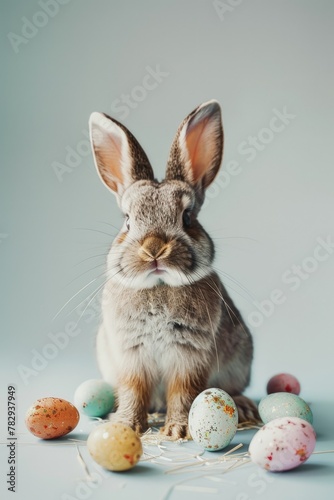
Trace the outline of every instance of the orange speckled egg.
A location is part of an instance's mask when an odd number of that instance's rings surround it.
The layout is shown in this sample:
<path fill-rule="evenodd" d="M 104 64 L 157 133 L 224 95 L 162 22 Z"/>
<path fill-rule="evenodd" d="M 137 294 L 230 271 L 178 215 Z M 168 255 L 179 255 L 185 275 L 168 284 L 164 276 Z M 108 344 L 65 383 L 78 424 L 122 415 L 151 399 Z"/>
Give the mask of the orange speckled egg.
<path fill-rule="evenodd" d="M 48 397 L 37 400 L 28 410 L 25 419 L 25 423 L 29 431 L 37 437 L 44 439 L 54 439 L 65 435 L 72 431 L 77 425 L 79 421 L 79 413 L 75 406 L 63 399 L 51 397 Z"/>

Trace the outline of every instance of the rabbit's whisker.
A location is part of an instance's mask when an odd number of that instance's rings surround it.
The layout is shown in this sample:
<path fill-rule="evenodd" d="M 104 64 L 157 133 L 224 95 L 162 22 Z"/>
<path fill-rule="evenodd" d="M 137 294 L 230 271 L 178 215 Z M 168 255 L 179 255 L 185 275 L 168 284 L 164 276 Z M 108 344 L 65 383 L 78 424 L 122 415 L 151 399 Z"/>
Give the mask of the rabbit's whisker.
<path fill-rule="evenodd" d="M 77 322 L 77 324 L 79 323 L 83 315 L 87 309 L 88 307 L 96 297 L 101 290 L 109 282 L 121 271 L 119 270 L 111 276 L 109 277 L 100 285 L 90 294 L 74 308 L 71 312 L 75 311 L 79 306 L 83 303 L 92 295 L 91 299 L 89 301 L 82 312 Z M 105 274 L 104 272 L 103 275 Z"/>
<path fill-rule="evenodd" d="M 117 226 L 113 226 L 115 225 L 108 223 L 110 222 L 102 221 L 98 221 L 102 224 L 104 224 L 109 226 L 113 228 L 117 231 L 117 233 L 119 232 L 119 228 Z"/>
<path fill-rule="evenodd" d="M 86 274 L 95 270 L 102 267 L 105 268 L 105 262 L 104 262 L 95 266 L 84 271 L 80 274 L 71 280 L 68 284 L 69 285 L 76 281 Z M 105 274 L 105 271 L 97 276 L 96 277 L 97 279 Z"/>
<path fill-rule="evenodd" d="M 98 254 L 90 256 L 80 261 L 75 264 L 74 265 L 75 268 L 77 266 L 84 263 L 85 262 L 94 258 L 98 258 L 102 257 L 106 258 L 107 257 L 107 253 L 102 253 L 104 254 Z"/>
<path fill-rule="evenodd" d="M 81 319 L 89 306 L 96 297 L 97 295 L 106 284 L 108 282 L 106 281 L 96 289 L 94 291 L 91 295 L 92 295 L 91 299 L 89 300 L 84 309 L 81 313 L 76 323 L 76 327 L 77 327 Z M 72 312 L 79 307 L 80 304 L 84 302 L 83 300 Z M 85 300 L 87 300 L 88 296 Z"/>
<path fill-rule="evenodd" d="M 207 314 L 210 324 L 215 351 L 216 357 L 217 366 L 217 370 L 219 373 L 220 366 L 219 361 L 219 357 L 216 339 L 214 330 L 210 313 L 208 307 L 208 306 L 203 293 L 200 287 L 199 286 L 199 290 L 202 296 L 203 300 L 207 313 Z"/>
<path fill-rule="evenodd" d="M 96 232 L 102 234 L 109 236 L 107 237 L 115 238 L 116 235 L 115 234 L 111 234 L 97 229 L 95 228 L 91 228 L 77 227 L 73 229 L 78 230 L 89 231 Z"/>
<path fill-rule="evenodd" d="M 84 290 L 93 283 L 98 280 L 101 275 L 97 277 L 96 277 L 90 281 L 90 282 L 85 285 L 78 291 L 69 299 L 67 301 L 62 307 L 56 314 L 52 319 L 53 322 L 65 308 L 68 304 Z M 72 312 L 76 309 L 74 309 L 70 312 Z M 79 305 L 82 303 L 81 301 Z"/>
<path fill-rule="evenodd" d="M 235 288 L 230 285 L 227 285 L 225 281 L 224 283 L 225 287 L 230 289 L 232 290 L 240 296 L 244 298 L 248 303 L 250 299 L 254 299 L 254 297 L 252 293 L 237 280 L 230 275 L 219 268 L 217 266 L 211 265 L 211 268 L 215 270 L 218 274 L 222 274 L 226 278 L 227 278 L 240 288 L 241 290 L 245 292 L 246 295 L 248 295 L 248 298 Z M 198 263 L 201 264 L 206 264 L 206 262 L 200 259 L 198 259 Z"/>
<path fill-rule="evenodd" d="M 240 236 L 222 236 L 218 237 L 213 237 L 213 239 L 218 240 L 225 240 L 234 239 L 247 240 L 252 241 L 256 243 L 259 243 L 259 241 L 255 239 L 250 237 Z M 217 228 L 219 229 L 211 229 L 210 232 L 211 233 L 218 231 L 222 232 L 225 231 L 221 228 Z"/>
<path fill-rule="evenodd" d="M 210 281 L 213 285 L 212 290 L 220 297 L 224 304 L 231 320 L 231 321 L 234 327 L 236 323 L 234 323 L 230 313 L 232 313 L 234 317 L 237 321 L 245 333 L 247 333 L 242 322 L 238 316 L 235 312 L 227 302 L 222 295 L 215 282 L 211 279 L 210 280 Z M 207 284 L 210 286 L 209 282 L 207 280 Z"/>

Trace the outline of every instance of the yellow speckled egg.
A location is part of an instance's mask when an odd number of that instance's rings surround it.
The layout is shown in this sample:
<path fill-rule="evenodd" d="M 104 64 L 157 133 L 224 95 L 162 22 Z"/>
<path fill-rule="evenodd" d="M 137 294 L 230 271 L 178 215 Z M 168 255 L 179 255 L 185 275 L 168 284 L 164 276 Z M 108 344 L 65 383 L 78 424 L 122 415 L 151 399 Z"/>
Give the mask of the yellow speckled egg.
<path fill-rule="evenodd" d="M 71 403 L 63 399 L 52 397 L 47 397 L 37 400 L 28 410 L 25 419 L 25 423 L 29 431 L 37 437 L 44 439 L 51 439 L 60 437 L 65 435 L 72 431 L 77 425 L 79 421 L 79 412 Z"/>
<path fill-rule="evenodd" d="M 137 434 L 128 426 L 118 423 L 107 422 L 96 427 L 90 434 L 87 441 L 87 445 L 89 452 L 94 460 L 100 465 L 108 470 L 117 471 L 124 471 L 130 469 L 136 465 L 143 453 L 141 441 Z"/>

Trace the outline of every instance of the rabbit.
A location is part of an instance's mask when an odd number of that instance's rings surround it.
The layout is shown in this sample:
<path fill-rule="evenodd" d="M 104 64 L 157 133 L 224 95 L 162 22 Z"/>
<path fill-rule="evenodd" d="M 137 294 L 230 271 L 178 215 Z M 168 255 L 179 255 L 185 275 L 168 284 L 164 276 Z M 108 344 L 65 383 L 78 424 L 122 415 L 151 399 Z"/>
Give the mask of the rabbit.
<path fill-rule="evenodd" d="M 97 335 L 96 345 L 98 365 L 104 379 L 117 390 L 117 411 L 111 415 L 112 420 L 131 426 L 139 435 L 148 427 L 147 415 L 158 386 L 163 387 L 167 405 L 166 422 L 161 432 L 173 439 L 190 438 L 188 428 L 188 414 L 194 398 L 208 387 L 218 387 L 229 393 L 234 399 L 238 409 L 239 421 L 258 421 L 257 405 L 241 393 L 249 383 L 253 349 L 251 334 L 212 266 L 214 255 L 214 243 L 197 219 L 207 189 L 219 171 L 223 150 L 223 132 L 220 106 L 217 101 L 211 100 L 200 105 L 186 117 L 180 126 L 171 147 L 164 181 L 156 181 L 149 159 L 135 138 L 124 125 L 102 113 L 93 112 L 89 119 L 90 136 L 95 164 L 101 180 L 113 193 L 124 216 L 124 225 L 112 244 L 107 260 L 106 282 L 102 294 L 102 322 Z"/>

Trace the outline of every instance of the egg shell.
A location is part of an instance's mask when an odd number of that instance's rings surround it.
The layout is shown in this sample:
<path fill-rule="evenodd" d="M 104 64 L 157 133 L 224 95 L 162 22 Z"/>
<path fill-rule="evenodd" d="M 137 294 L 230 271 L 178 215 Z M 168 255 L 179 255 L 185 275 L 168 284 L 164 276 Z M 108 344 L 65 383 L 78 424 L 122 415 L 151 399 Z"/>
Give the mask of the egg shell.
<path fill-rule="evenodd" d="M 130 469 L 136 465 L 143 453 L 141 440 L 135 432 L 128 426 L 118 423 L 107 422 L 96 427 L 90 434 L 87 441 L 87 448 L 94 461 L 106 469 L 113 471 L 124 471 Z"/>
<path fill-rule="evenodd" d="M 102 417 L 113 410 L 115 399 L 113 389 L 109 383 L 99 379 L 91 379 L 82 383 L 76 390 L 74 396 L 74 404 L 78 407 L 79 411 L 90 417 Z"/>
<path fill-rule="evenodd" d="M 297 417 L 301 418 L 312 424 L 313 422 L 313 415 L 311 410 L 307 403 L 303 399 L 296 395 L 289 393 L 282 392 L 280 393 L 274 393 L 267 396 L 261 400 L 258 407 L 259 413 L 263 422 L 266 423 L 276 418 L 279 418 L 284 416 Z"/>
<path fill-rule="evenodd" d="M 29 431 L 37 437 L 44 439 L 54 439 L 65 435 L 72 431 L 78 424 L 80 416 L 78 410 L 69 402 L 63 399 L 52 397 L 48 397 L 37 400 L 28 410 L 25 419 L 25 423 Z"/>
<path fill-rule="evenodd" d="M 300 384 L 297 378 L 290 374 L 284 373 L 280 373 L 270 378 L 267 385 L 267 394 L 278 392 L 285 392 L 292 393 L 299 396 L 300 390 Z"/>
<path fill-rule="evenodd" d="M 250 457 L 253 462 L 265 469 L 271 471 L 286 471 L 298 467 L 308 459 L 314 450 L 316 442 L 316 434 L 311 424 L 297 417 L 283 417 L 273 420 L 265 425 L 255 434 L 250 443 L 249 448 Z"/>
<path fill-rule="evenodd" d="M 229 445 L 236 432 L 238 423 L 238 414 L 236 404 L 230 395 L 221 389 L 215 388 L 210 388 L 199 394 L 192 403 L 189 414 L 189 431 L 193 440 L 209 451 L 217 451 L 222 449 Z"/>

